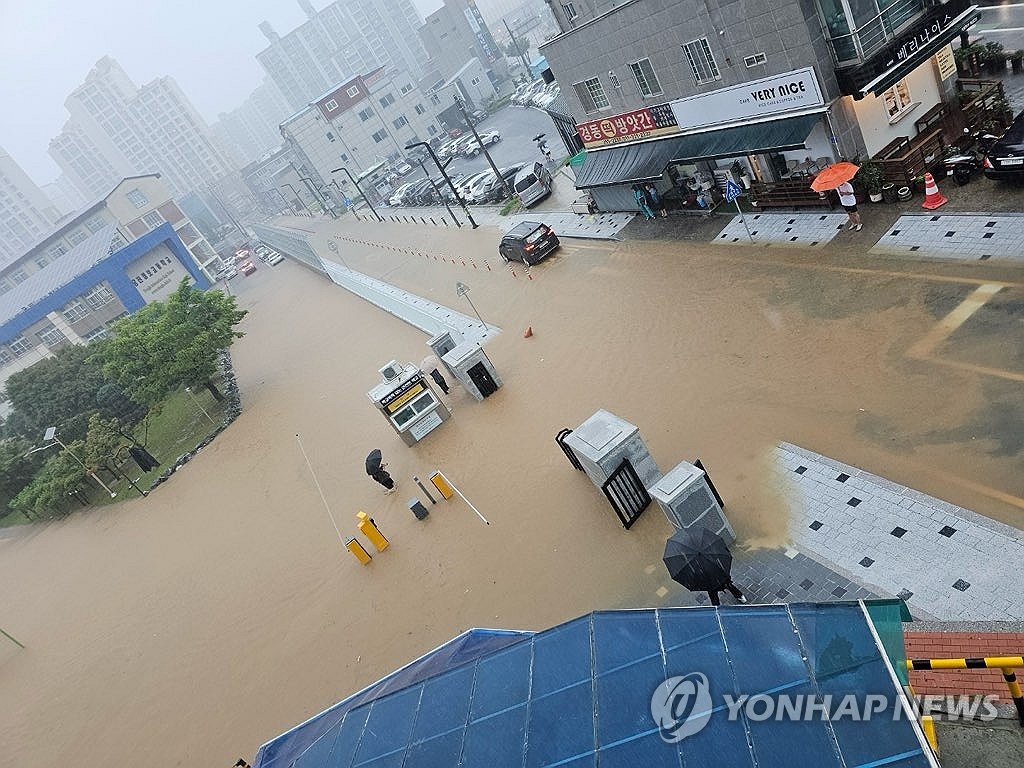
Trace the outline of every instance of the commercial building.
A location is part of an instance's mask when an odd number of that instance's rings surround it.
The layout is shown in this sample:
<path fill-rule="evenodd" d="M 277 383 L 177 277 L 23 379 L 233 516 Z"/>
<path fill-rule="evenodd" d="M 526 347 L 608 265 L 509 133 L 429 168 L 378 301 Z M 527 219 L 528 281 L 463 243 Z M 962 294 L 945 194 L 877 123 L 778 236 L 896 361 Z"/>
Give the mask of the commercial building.
<path fill-rule="evenodd" d="M 271 45 L 255 56 L 288 101 L 291 111 L 298 111 L 336 84 L 359 74 L 383 67 L 409 72 L 414 80 L 421 78 L 427 55 L 416 32 L 423 21 L 410 0 L 339 0 L 316 12 L 308 0 L 297 0 L 308 20 L 285 36 L 278 35 L 267 21 L 259 26 Z"/>
<path fill-rule="evenodd" d="M 15 260 L 0 269 L 0 302 L 7 303 L 9 295 L 37 273 L 64 259 L 81 244 L 92 239 L 95 234 L 113 227 L 108 239 L 111 249 L 118 250 L 168 223 L 196 269 L 210 279 L 222 265 L 213 248 L 174 201 L 158 173 L 124 178 L 101 198 L 73 215 L 65 218 Z"/>
<path fill-rule="evenodd" d="M 0 388 L 10 375 L 50 356 L 68 344 L 84 344 L 106 335 L 115 320 L 153 301 L 165 299 L 185 277 L 204 290 L 209 284 L 169 221 L 164 223 L 126 244 L 118 223 L 109 221 L 97 212 L 90 215 L 88 221 L 97 223 L 96 230 L 55 260 L 33 271 L 0 297 Z M 114 209 L 122 207 L 121 201 L 111 199 Z M 126 180 L 128 192 L 133 191 L 133 180 Z"/>
<path fill-rule="evenodd" d="M 406 156 L 405 147 L 412 142 L 425 141 L 441 133 L 441 127 L 433 116 L 435 108 L 419 89 L 409 73 L 379 69 L 337 85 L 281 124 L 281 131 L 297 169 L 321 187 L 335 180 L 353 199 L 357 194 L 344 174 L 332 175 L 330 171 L 344 165 L 355 176 L 384 161 L 393 161 Z"/>
<path fill-rule="evenodd" d="M 57 210 L 40 189 L 8 153 L 0 146 L 0 266 L 10 262 L 41 238 L 52 226 L 58 217 Z"/>
<path fill-rule="evenodd" d="M 577 173 L 577 186 L 588 189 L 602 210 L 635 209 L 629 186 L 636 182 L 655 182 L 663 192 L 723 183 L 725 170 L 736 160 L 753 181 L 802 183 L 794 174 L 838 159 L 873 156 L 898 138 L 916 136 L 915 121 L 944 99 L 955 75 L 949 43 L 977 19 L 977 8 L 965 0 L 936 3 L 923 0 L 768 0 L 631 0 L 609 10 L 590 0 L 577 0 L 553 9 L 564 32 L 541 47 L 576 120 L 578 145 L 588 151 Z"/>
<path fill-rule="evenodd" d="M 49 152 L 65 174 L 87 197 L 94 198 L 102 194 L 123 177 L 140 173 L 159 172 L 175 196 L 185 194 L 225 175 L 232 170 L 231 164 L 215 143 L 207 125 L 172 78 L 164 77 L 138 87 L 114 59 L 103 57 L 64 102 L 71 116 L 61 133 L 50 142 Z"/>
<path fill-rule="evenodd" d="M 508 68 L 504 57 L 474 0 L 446 0 L 441 8 L 426 17 L 423 25 L 419 30 L 419 36 L 429 57 L 430 70 L 427 78 L 429 82 L 447 81 L 461 69 L 469 59 L 475 58 L 480 60 L 493 86 L 507 81 L 509 75 Z"/>

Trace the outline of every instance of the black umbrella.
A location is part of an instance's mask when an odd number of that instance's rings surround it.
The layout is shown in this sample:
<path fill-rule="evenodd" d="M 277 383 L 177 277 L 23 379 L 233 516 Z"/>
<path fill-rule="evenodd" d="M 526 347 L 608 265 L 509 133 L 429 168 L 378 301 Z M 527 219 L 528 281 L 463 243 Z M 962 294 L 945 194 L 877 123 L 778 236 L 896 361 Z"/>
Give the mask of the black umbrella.
<path fill-rule="evenodd" d="M 723 590 L 730 579 L 732 556 L 725 541 L 714 533 L 704 528 L 678 531 L 667 540 L 663 559 L 672 579 L 694 592 Z"/>
<path fill-rule="evenodd" d="M 381 471 L 382 467 L 382 452 L 378 449 L 374 449 L 367 455 L 365 462 L 365 468 L 368 475 L 373 476 Z"/>

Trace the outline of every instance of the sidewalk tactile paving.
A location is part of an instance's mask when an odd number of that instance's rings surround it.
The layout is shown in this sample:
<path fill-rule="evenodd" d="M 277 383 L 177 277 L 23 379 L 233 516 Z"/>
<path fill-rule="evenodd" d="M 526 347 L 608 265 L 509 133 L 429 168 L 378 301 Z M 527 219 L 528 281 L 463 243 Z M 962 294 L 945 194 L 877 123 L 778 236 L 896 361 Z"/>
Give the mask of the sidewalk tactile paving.
<path fill-rule="evenodd" d="M 749 243 L 752 237 L 755 242 L 769 244 L 776 243 L 791 246 L 813 247 L 829 242 L 841 231 L 848 222 L 848 218 L 845 213 L 754 213 L 745 215 L 746 227 L 741 217 L 737 215 L 720 232 L 711 242 L 727 245 L 739 242 Z M 749 238 L 747 231 L 749 227 L 750 233 Z"/>
<path fill-rule="evenodd" d="M 869 251 L 873 253 L 898 254 L 910 253 L 948 259 L 965 260 L 987 260 L 992 258 L 1024 260 L 1024 217 L 1018 215 L 982 214 L 947 214 L 943 215 L 909 214 L 901 216 Z"/>
<path fill-rule="evenodd" d="M 1024 620 L 1024 573 L 1014 565 L 1024 561 L 1024 532 L 936 498 L 799 447 L 782 442 L 776 449 L 776 469 L 790 500 L 790 537 L 794 546 L 875 593 L 901 596 L 916 616 L 930 615 L 942 620 Z M 856 487 L 858 496 L 852 498 L 844 492 L 848 486 Z"/>

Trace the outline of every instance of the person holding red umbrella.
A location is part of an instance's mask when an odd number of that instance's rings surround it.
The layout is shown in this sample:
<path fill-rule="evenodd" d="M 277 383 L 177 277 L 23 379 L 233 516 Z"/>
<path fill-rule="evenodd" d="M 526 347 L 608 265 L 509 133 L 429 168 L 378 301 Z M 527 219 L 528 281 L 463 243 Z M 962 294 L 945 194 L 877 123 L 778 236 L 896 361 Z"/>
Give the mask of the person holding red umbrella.
<path fill-rule="evenodd" d="M 858 209 L 854 189 L 850 182 L 859 170 L 859 166 L 843 161 L 828 166 L 820 171 L 811 184 L 811 189 L 820 192 L 835 190 L 839 196 L 840 203 L 847 213 L 849 221 L 847 230 L 861 231 L 862 227 L 861 218 Z"/>

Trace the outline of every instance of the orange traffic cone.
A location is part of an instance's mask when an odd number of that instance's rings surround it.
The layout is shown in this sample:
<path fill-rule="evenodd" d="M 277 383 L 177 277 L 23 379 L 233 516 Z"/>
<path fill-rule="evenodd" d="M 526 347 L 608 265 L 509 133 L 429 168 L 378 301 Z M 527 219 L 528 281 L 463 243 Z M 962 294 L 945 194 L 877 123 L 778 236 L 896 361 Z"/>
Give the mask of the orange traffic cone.
<path fill-rule="evenodd" d="M 532 326 L 528 326 L 528 328 L 524 331 L 523 336 L 523 338 L 529 338 L 533 336 Z"/>
<path fill-rule="evenodd" d="M 924 176 L 925 186 L 925 200 L 921 207 L 927 210 L 934 210 L 949 202 L 940 192 L 934 179 L 930 172 L 926 172 Z"/>

